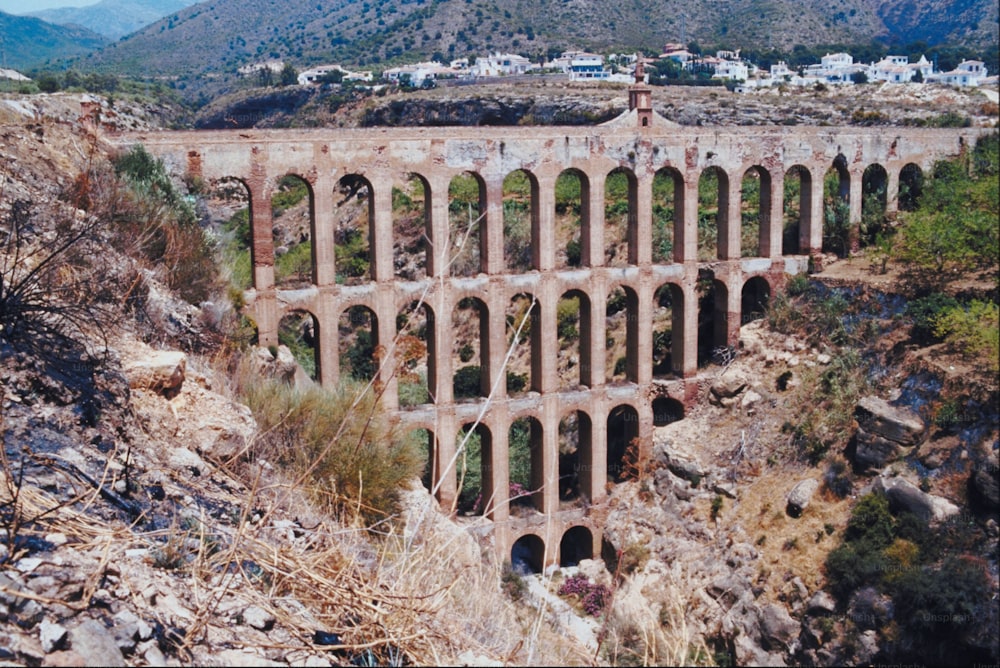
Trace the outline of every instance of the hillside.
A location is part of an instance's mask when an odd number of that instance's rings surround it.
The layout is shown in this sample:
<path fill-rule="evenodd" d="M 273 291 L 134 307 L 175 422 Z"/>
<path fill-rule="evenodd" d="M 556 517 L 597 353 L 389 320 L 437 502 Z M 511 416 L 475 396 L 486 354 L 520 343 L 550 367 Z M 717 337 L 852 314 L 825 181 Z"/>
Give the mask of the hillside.
<path fill-rule="evenodd" d="M 82 27 L 113 40 L 133 32 L 161 18 L 179 11 L 190 5 L 195 4 L 196 0 L 103 0 L 96 4 L 80 7 L 65 7 L 34 12 L 30 15 L 56 25 Z"/>
<path fill-rule="evenodd" d="M 299 67 L 330 61 L 377 69 L 388 63 L 437 57 L 444 60 L 494 51 L 522 52 L 536 60 L 569 49 L 660 52 L 665 41 L 677 41 L 745 48 L 790 50 L 797 45 L 862 44 L 878 38 L 906 42 L 912 34 L 934 44 L 950 41 L 986 49 L 997 44 L 997 9 L 990 0 L 957 1 L 930 5 L 918 14 L 911 9 L 913 3 L 892 2 L 876 5 L 860 0 L 850 0 L 834 5 L 822 1 L 749 3 L 733 0 L 668 3 L 645 0 L 613 4 L 583 0 L 515 0 L 501 5 L 491 0 L 404 0 L 388 3 L 351 2 L 319 3 L 308 0 L 217 0 L 192 6 L 78 62 L 80 67 L 145 76 L 232 77 L 242 65 L 269 59 L 284 59 Z M 883 17 L 892 18 L 893 35 Z"/>
<path fill-rule="evenodd" d="M 40 66 L 50 61 L 69 58 L 87 53 L 104 46 L 109 41 L 104 37 L 81 27 L 64 27 L 51 24 L 37 18 L 11 15 L 0 11 L 0 44 L 3 48 L 5 61 L 1 66 L 21 70 Z"/>

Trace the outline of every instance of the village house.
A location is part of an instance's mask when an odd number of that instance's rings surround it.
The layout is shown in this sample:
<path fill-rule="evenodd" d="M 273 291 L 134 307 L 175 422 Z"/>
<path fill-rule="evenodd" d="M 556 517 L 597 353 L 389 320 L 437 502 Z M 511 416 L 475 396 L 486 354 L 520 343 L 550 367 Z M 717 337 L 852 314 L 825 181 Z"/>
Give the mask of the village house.
<path fill-rule="evenodd" d="M 384 79 L 401 83 L 407 83 L 413 86 L 420 86 L 441 76 L 455 75 L 455 71 L 439 62 L 433 61 L 427 61 L 386 69 L 382 75 Z"/>
<path fill-rule="evenodd" d="M 354 72 L 346 69 L 337 63 L 333 65 L 321 65 L 305 70 L 298 75 L 297 80 L 299 85 L 318 85 L 339 77 L 341 81 L 364 81 L 369 82 L 373 80 L 373 73 L 370 71 Z"/>
<path fill-rule="evenodd" d="M 986 81 L 988 77 L 988 71 L 986 66 L 982 61 L 974 60 L 967 60 L 960 63 L 955 70 L 948 72 L 936 74 L 931 80 L 950 85 L 976 87 L 983 85 Z"/>
<path fill-rule="evenodd" d="M 537 68 L 528 58 L 515 54 L 506 54 L 496 53 L 477 59 L 474 65 L 470 66 L 470 71 L 477 76 L 489 77 L 494 76 L 520 75 Z"/>

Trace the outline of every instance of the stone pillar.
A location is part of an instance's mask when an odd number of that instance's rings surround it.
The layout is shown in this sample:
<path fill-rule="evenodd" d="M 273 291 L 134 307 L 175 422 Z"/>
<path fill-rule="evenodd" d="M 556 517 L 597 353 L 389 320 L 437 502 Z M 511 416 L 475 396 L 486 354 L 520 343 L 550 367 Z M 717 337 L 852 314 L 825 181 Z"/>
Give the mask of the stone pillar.
<path fill-rule="evenodd" d="M 456 470 L 456 438 L 458 430 L 453 408 L 438 408 L 436 415 L 436 430 L 434 434 L 436 445 L 436 456 L 433 460 L 435 464 L 432 474 L 433 485 L 437 488 L 435 495 L 442 510 L 450 511 L 456 502 L 458 497 Z"/>
<path fill-rule="evenodd" d="M 604 206 L 606 174 L 596 174 L 590 179 L 588 187 L 584 189 L 590 192 L 587 201 L 581 201 L 581 207 L 586 208 L 586 215 L 583 216 L 581 234 L 581 263 L 588 267 L 597 267 L 605 265 L 604 231 L 605 225 Z M 585 192 L 581 192 L 582 198 Z"/>
<path fill-rule="evenodd" d="M 894 220 L 898 214 L 900 170 L 895 168 L 891 169 L 887 169 L 886 198 L 885 214 L 887 219 Z"/>
<path fill-rule="evenodd" d="M 636 224 L 634 233 L 630 228 L 629 234 L 630 263 L 640 265 L 649 265 L 652 261 L 652 187 L 653 175 L 647 174 L 637 175 L 636 192 Z"/>
<path fill-rule="evenodd" d="M 686 181 L 683 185 L 683 204 L 682 217 L 679 225 L 675 223 L 674 236 L 674 260 L 678 263 L 695 262 L 698 258 L 698 181 L 696 173 L 693 181 Z"/>
<path fill-rule="evenodd" d="M 608 295 L 606 283 L 602 281 L 591 281 L 591 287 L 587 292 L 589 318 L 585 325 L 584 313 L 582 309 L 580 322 L 581 332 L 580 346 L 581 356 L 581 364 L 587 367 L 583 372 L 584 384 L 591 388 L 604 387 L 606 380 L 606 342 L 607 332 L 606 307 Z M 584 333 L 585 326 L 589 332 Z"/>
<path fill-rule="evenodd" d="M 488 396 L 492 390 L 495 401 L 507 397 L 506 388 L 504 361 L 507 349 L 506 324 L 506 314 L 508 303 L 501 277 L 490 278 L 489 294 L 485 295 L 488 312 L 485 318 L 481 313 L 480 326 L 482 370 L 481 378 L 483 383 L 482 392 L 484 396 Z"/>
<path fill-rule="evenodd" d="M 256 162 L 253 166 L 254 176 L 248 185 L 250 193 L 251 253 L 253 268 L 253 285 L 256 292 L 254 310 L 258 332 L 258 344 L 265 347 L 278 345 L 278 335 L 279 317 L 276 299 L 274 269 L 273 222 L 270 201 L 270 191 L 267 185 L 265 166 Z"/>
<path fill-rule="evenodd" d="M 600 399 L 595 398 L 591 405 L 592 412 L 589 416 L 591 420 L 592 429 L 591 442 L 591 460 L 586 463 L 590 465 L 589 473 L 591 494 L 591 502 L 595 504 L 602 502 L 607 496 L 607 444 L 608 440 L 607 427 L 608 411 L 606 398 Z"/>
<path fill-rule="evenodd" d="M 377 379 L 382 388 L 382 400 L 384 408 L 391 411 L 397 410 L 399 406 L 398 397 L 398 377 L 395 372 L 398 361 L 398 355 L 396 331 L 396 311 L 391 284 L 386 283 L 384 288 L 380 286 L 376 296 L 377 320 L 377 337 L 378 345 L 377 350 L 382 350 L 382 357 L 379 361 L 379 368 L 377 372 Z"/>
<path fill-rule="evenodd" d="M 558 429 L 560 408 L 558 395 L 551 394 L 545 397 L 543 415 L 549 417 L 539 423 L 542 430 L 541 456 L 542 482 L 542 513 L 552 513 L 559 510 L 559 464 L 558 460 L 559 452 Z"/>
<path fill-rule="evenodd" d="M 429 221 L 426 231 L 428 238 L 426 256 L 427 267 L 426 272 L 428 277 L 438 278 L 447 274 L 447 267 L 449 260 L 450 248 L 448 194 L 449 180 L 445 177 L 432 180 L 425 194 L 425 205 L 429 214 Z"/>
<path fill-rule="evenodd" d="M 370 183 L 370 194 L 371 202 L 369 208 L 370 242 L 370 263 L 372 280 L 380 283 L 391 281 L 394 277 L 392 235 L 392 182 L 389 176 L 381 176 Z"/>
<path fill-rule="evenodd" d="M 532 225 L 532 267 L 541 271 L 549 271 L 555 267 L 555 182 L 546 180 L 543 184 L 532 178 L 532 187 L 531 215 Z"/>
<path fill-rule="evenodd" d="M 822 252 L 824 209 L 823 197 L 824 193 L 824 175 L 821 167 L 818 177 L 814 169 L 810 171 L 808 194 L 806 201 L 802 201 L 801 214 L 803 219 L 800 225 L 800 252 L 815 255 Z M 807 185 L 802 183 L 803 191 Z"/>
<path fill-rule="evenodd" d="M 533 317 L 531 323 L 531 356 L 532 384 L 536 390 L 544 394 L 557 391 L 559 387 L 558 366 L 558 354 L 559 348 L 557 316 L 558 294 L 556 294 L 558 287 L 550 277 L 543 277 L 539 287 L 537 317 Z"/>
<path fill-rule="evenodd" d="M 849 235 L 850 253 L 856 253 L 860 248 L 860 225 L 862 217 L 863 185 L 863 171 L 854 170 L 849 173 L 849 218 L 850 230 Z"/>
<path fill-rule="evenodd" d="M 672 315 L 672 325 L 673 337 L 671 350 L 674 372 L 684 378 L 694 378 L 697 374 L 698 328 L 698 297 L 696 288 L 697 272 L 697 266 L 692 266 L 681 288 L 683 295 L 683 306 L 679 309 L 675 306 Z"/>
<path fill-rule="evenodd" d="M 338 330 L 339 314 L 336 310 L 336 303 L 331 295 L 332 289 L 326 288 L 321 291 L 318 303 L 318 312 L 315 316 L 319 324 L 317 358 L 320 384 L 327 389 L 335 389 L 339 383 L 339 356 L 338 343 L 339 339 Z"/>
<path fill-rule="evenodd" d="M 510 518 L 509 499 L 509 426 L 510 422 L 505 405 L 498 405 L 491 414 L 490 426 L 492 446 L 488 449 L 484 446 L 482 450 L 482 460 L 490 462 L 490 470 L 483 472 L 483 489 L 484 515 L 496 523 L 505 522 Z"/>
<path fill-rule="evenodd" d="M 637 287 L 636 324 L 636 374 L 635 381 L 639 384 L 645 386 L 652 382 L 652 342 L 653 330 L 652 326 L 653 312 L 653 295 L 651 290 L 648 286 L 651 280 L 640 281 Z"/>
<path fill-rule="evenodd" d="M 337 181 L 332 174 L 320 174 L 312 185 L 313 203 L 311 236 L 313 257 L 313 279 L 315 284 L 322 287 L 335 285 L 336 274 L 335 257 L 335 209 L 333 199 Z"/>
<path fill-rule="evenodd" d="M 724 260 L 740 259 L 741 254 L 741 215 L 740 211 L 742 195 L 741 190 L 741 179 L 739 174 L 731 175 L 727 173 L 725 177 L 725 183 L 720 182 L 717 223 L 718 227 L 718 258 Z"/>
<path fill-rule="evenodd" d="M 503 183 L 502 178 L 486 181 L 485 195 L 481 192 L 480 212 L 485 212 L 485 217 L 479 223 L 481 270 L 491 276 L 506 273 L 504 253 L 503 224 Z"/>
<path fill-rule="evenodd" d="M 779 261 L 783 254 L 783 232 L 784 222 L 783 201 L 784 175 L 780 170 L 773 173 L 762 174 L 761 179 L 760 208 L 760 247 L 759 252 L 761 257 L 766 257 Z"/>

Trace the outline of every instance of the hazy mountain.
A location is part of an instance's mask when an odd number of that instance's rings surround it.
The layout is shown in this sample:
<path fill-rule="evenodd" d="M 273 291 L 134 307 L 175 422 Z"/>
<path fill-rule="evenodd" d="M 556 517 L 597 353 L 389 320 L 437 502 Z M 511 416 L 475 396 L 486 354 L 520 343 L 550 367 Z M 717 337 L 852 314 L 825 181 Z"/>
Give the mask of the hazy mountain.
<path fill-rule="evenodd" d="M 325 61 L 378 69 L 392 63 L 437 57 L 447 59 L 507 50 L 539 59 L 567 48 L 659 52 L 666 41 L 695 42 L 710 47 L 791 49 L 797 45 L 858 44 L 877 39 L 904 43 L 916 37 L 933 44 L 945 41 L 997 49 L 997 6 L 995 0 L 750 0 L 636 0 L 612 3 L 604 0 L 327 0 L 213 0 L 183 9 L 80 61 L 77 66 L 146 76 L 231 77 L 242 64 L 280 58 L 300 68 Z"/>
<path fill-rule="evenodd" d="M 33 17 L 17 16 L 0 12 L 0 47 L 2 47 L 2 59 L 1 66 L 22 70 L 41 65 L 48 61 L 71 57 L 90 52 L 108 43 L 107 38 L 83 28 L 58 26 Z"/>
<path fill-rule="evenodd" d="M 80 26 L 112 39 L 117 39 L 133 32 L 164 17 L 177 12 L 197 2 L 197 0 L 103 0 L 96 4 L 83 7 L 65 7 L 34 12 L 29 15 L 55 24 Z"/>

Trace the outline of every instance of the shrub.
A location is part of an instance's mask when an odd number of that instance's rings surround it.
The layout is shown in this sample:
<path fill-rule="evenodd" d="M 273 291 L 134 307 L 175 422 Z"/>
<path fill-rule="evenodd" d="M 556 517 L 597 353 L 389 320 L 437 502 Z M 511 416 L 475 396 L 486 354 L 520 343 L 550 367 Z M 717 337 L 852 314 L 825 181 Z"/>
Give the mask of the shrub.
<path fill-rule="evenodd" d="M 959 302 L 952 296 L 941 292 L 935 292 L 909 302 L 906 307 L 905 313 L 912 321 L 911 336 L 920 343 L 927 344 L 940 340 L 935 333 L 935 323 L 940 314 L 952 308 L 959 306 Z"/>
<path fill-rule="evenodd" d="M 464 398 L 471 398 L 480 396 L 480 391 L 481 367 L 477 365 L 471 365 L 462 367 L 455 371 L 453 382 L 454 397 L 457 399 Z"/>
<path fill-rule="evenodd" d="M 300 390 L 276 381 L 260 382 L 256 380 L 238 389 L 254 414 L 262 435 L 253 448 L 252 456 L 278 464 L 308 490 L 316 502 L 332 510 L 351 515 L 358 511 L 358 519 L 371 522 L 395 513 L 399 490 L 419 473 L 421 463 L 417 453 L 387 417 L 374 393 L 354 384 L 346 384 L 334 392 L 317 387 Z"/>

